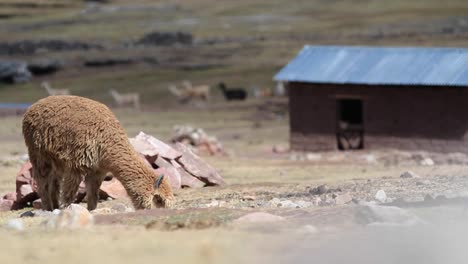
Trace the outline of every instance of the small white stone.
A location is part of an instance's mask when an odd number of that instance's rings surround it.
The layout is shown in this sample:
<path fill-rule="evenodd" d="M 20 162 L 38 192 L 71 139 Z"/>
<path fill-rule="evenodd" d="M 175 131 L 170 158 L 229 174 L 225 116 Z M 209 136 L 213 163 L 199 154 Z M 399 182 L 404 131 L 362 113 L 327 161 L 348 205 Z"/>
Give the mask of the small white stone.
<path fill-rule="evenodd" d="M 17 218 L 9 220 L 5 225 L 5 228 L 18 231 L 23 231 L 24 229 L 24 224 L 22 220 L 22 219 Z"/>
<path fill-rule="evenodd" d="M 385 203 L 387 199 L 387 196 L 384 190 L 380 190 L 376 193 L 375 198 L 376 200 L 382 203 Z"/>

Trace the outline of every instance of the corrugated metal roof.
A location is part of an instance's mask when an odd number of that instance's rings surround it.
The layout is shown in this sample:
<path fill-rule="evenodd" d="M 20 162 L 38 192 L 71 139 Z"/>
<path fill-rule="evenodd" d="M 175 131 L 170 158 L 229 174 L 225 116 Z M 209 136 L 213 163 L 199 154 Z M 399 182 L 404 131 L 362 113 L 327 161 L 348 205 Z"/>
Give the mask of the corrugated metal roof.
<path fill-rule="evenodd" d="M 406 47 L 376 47 L 354 46 L 305 46 L 295 58 L 273 77 L 277 81 L 352 84 L 412 85 L 437 85 L 468 86 L 468 49 L 454 48 L 428 48 Z"/>

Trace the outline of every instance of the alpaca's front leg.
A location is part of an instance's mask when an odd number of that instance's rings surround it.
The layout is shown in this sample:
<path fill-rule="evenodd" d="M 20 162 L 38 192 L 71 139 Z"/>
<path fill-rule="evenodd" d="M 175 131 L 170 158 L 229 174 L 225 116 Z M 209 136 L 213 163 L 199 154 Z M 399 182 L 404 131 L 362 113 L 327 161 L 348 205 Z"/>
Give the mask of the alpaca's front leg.
<path fill-rule="evenodd" d="M 99 190 L 102 182 L 104 178 L 105 174 L 100 172 L 96 172 L 95 174 L 90 174 L 85 177 L 87 204 L 88 210 L 90 211 L 96 209 L 99 198 Z"/>

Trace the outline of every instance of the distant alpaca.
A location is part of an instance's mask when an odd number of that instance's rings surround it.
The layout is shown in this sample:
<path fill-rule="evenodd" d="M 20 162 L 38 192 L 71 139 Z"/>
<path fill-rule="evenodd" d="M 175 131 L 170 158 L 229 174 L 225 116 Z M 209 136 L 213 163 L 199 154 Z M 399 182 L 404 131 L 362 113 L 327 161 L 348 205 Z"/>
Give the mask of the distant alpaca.
<path fill-rule="evenodd" d="M 226 100 L 230 101 L 231 100 L 245 100 L 247 96 L 247 92 L 242 88 L 233 88 L 227 89 L 226 85 L 222 82 L 217 86 L 222 90 L 222 91 L 226 99 Z"/>
<path fill-rule="evenodd" d="M 53 96 L 54 95 L 70 95 L 70 93 L 68 89 L 53 89 L 48 82 L 45 81 L 41 83 L 41 87 L 45 88 L 49 95 Z"/>
<path fill-rule="evenodd" d="M 136 110 L 140 110 L 140 103 L 139 94 L 137 93 L 128 93 L 122 94 L 113 89 L 109 91 L 112 96 L 114 99 L 118 107 L 121 107 L 128 104 L 133 104 L 133 105 Z"/>
<path fill-rule="evenodd" d="M 206 101 L 209 100 L 210 86 L 206 85 L 204 85 L 192 86 L 191 82 L 187 81 L 183 81 L 182 84 L 184 85 L 186 92 L 189 96 L 194 98 L 199 97 L 204 100 Z"/>

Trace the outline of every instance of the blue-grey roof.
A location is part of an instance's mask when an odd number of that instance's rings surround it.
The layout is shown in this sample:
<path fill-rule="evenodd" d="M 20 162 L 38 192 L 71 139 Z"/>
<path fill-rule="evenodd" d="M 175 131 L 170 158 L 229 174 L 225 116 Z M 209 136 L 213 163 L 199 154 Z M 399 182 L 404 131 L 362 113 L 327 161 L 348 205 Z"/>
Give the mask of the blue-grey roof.
<path fill-rule="evenodd" d="M 274 80 L 279 81 L 348 84 L 412 85 L 435 85 L 468 86 L 468 49 L 456 48 L 427 48 L 405 47 L 376 47 L 354 46 L 305 46 L 295 58 L 275 75 Z"/>

